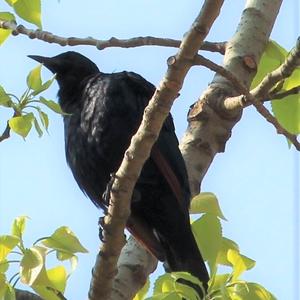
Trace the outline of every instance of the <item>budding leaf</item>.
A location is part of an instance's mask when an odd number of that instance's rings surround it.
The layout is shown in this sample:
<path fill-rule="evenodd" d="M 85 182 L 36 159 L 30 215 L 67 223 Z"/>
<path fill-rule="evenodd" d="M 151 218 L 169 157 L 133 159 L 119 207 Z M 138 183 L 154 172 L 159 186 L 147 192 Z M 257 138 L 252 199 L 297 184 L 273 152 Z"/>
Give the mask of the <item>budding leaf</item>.
<path fill-rule="evenodd" d="M 42 65 L 40 64 L 32 70 L 30 72 L 27 77 L 27 86 L 31 89 L 35 91 L 39 90 L 42 86 L 41 73 L 41 69 Z"/>

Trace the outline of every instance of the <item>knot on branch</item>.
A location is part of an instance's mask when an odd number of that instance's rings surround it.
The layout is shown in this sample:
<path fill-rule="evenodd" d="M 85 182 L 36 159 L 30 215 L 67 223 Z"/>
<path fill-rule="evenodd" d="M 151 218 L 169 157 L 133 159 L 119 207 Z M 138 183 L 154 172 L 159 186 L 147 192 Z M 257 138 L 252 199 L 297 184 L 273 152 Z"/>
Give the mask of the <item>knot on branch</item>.
<path fill-rule="evenodd" d="M 242 59 L 243 62 L 245 67 L 248 69 L 252 71 L 256 71 L 257 69 L 257 65 L 256 60 L 254 55 L 245 55 Z"/>

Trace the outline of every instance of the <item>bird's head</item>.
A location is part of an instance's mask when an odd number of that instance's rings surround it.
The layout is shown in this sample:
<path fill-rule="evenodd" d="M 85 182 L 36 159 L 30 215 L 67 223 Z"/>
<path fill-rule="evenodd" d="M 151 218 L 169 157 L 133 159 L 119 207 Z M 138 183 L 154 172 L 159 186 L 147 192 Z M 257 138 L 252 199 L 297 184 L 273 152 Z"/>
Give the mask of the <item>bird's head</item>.
<path fill-rule="evenodd" d="M 99 72 L 99 70 L 95 63 L 94 63 L 89 59 L 79 53 L 72 51 L 68 51 L 53 57 L 47 57 L 35 55 L 27 55 L 32 59 L 36 60 L 36 61 L 41 63 L 53 73 L 56 74 L 56 78 L 60 87 L 65 83 L 77 85 L 81 81 L 87 77 Z"/>
<path fill-rule="evenodd" d="M 87 78 L 100 72 L 95 63 L 86 57 L 78 53 L 73 51 L 68 51 L 70 52 L 65 52 L 53 57 L 47 57 L 35 55 L 29 55 L 30 58 L 40 63 L 41 63 L 53 73 L 56 74 L 56 79 L 58 83 L 60 88 L 58 93 L 59 101 L 61 105 L 65 112 L 70 112 L 69 106 L 76 100 L 76 96 L 81 90 L 86 78 Z"/>

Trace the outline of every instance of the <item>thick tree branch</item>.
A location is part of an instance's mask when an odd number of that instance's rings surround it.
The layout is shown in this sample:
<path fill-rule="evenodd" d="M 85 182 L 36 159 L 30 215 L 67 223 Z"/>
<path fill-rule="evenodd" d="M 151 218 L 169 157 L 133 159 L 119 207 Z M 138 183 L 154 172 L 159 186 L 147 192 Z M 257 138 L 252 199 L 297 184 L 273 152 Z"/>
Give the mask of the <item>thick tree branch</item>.
<path fill-rule="evenodd" d="M 130 201 L 133 188 L 142 168 L 143 164 L 149 156 L 153 144 L 157 138 L 162 125 L 170 110 L 172 104 L 182 86 L 185 77 L 191 66 L 190 62 L 198 51 L 214 21 L 217 17 L 224 1 L 206 0 L 200 12 L 189 31 L 184 37 L 177 54 L 168 60 L 168 70 L 158 87 L 149 104 L 145 110 L 143 120 L 141 125 L 137 132 L 133 137 L 130 145 L 124 156 L 122 163 L 116 174 L 116 178 L 113 185 L 111 195 L 110 205 L 108 209 L 108 214 L 105 218 L 106 227 L 104 231 L 105 242 L 102 247 L 99 256 L 101 262 L 95 265 L 89 295 L 89 299 L 109 299 L 112 287 L 114 277 L 117 271 L 116 266 L 120 251 L 123 245 L 122 238 L 127 219 L 130 213 Z"/>
<path fill-rule="evenodd" d="M 34 30 L 33 29 L 29 29 L 22 25 L 18 25 L 13 21 L 6 21 L 0 20 L 0 28 L 11 30 L 13 35 L 17 35 L 20 34 L 28 36 L 31 39 L 36 39 L 51 43 L 59 44 L 61 46 L 77 46 L 82 45 L 95 46 L 97 49 L 102 50 L 106 48 L 113 47 L 130 48 L 144 46 L 155 46 L 172 47 L 179 48 L 182 41 L 168 38 L 161 38 L 149 36 L 142 37 L 138 37 L 127 39 L 118 39 L 113 37 L 108 40 L 100 40 L 89 37 L 88 38 L 70 37 L 67 38 L 52 34 L 51 32 L 43 31 L 38 29 Z M 199 49 L 214 52 L 218 52 L 224 55 L 226 46 L 226 42 L 218 42 L 214 43 L 210 42 L 203 42 Z"/>
<path fill-rule="evenodd" d="M 200 99 L 193 105 L 188 115 L 189 125 L 181 143 L 181 149 L 187 165 L 192 195 L 198 194 L 200 189 L 199 184 L 202 180 L 214 158 L 217 153 L 224 151 L 227 140 L 230 138 L 232 129 L 241 117 L 242 112 L 242 108 L 230 109 L 224 109 L 225 105 L 225 99 L 241 94 L 237 90 L 245 87 L 245 94 L 246 93 L 256 72 L 256 67 L 261 56 L 264 50 L 282 2 L 282 0 L 264 1 L 266 0 L 248 0 L 246 6 L 235 34 L 232 39 L 228 42 L 224 58 L 223 67 L 241 83 L 238 89 L 234 86 L 232 78 L 228 80 L 228 76 L 216 75 L 213 81 L 202 95 Z M 260 24 L 259 29 L 257 24 Z"/>
<path fill-rule="evenodd" d="M 133 299 L 137 291 L 145 284 L 148 277 L 157 267 L 157 259 L 148 252 L 131 236 L 128 240 L 126 246 L 122 249 L 118 263 L 118 273 L 114 280 L 113 287 L 110 299 L 115 300 Z"/>

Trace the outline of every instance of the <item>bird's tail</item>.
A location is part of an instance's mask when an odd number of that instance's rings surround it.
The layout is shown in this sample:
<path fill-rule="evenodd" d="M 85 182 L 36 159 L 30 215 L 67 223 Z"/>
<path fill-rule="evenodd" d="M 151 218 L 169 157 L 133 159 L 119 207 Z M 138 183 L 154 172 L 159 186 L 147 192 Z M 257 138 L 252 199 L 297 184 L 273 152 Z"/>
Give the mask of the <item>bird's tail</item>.
<path fill-rule="evenodd" d="M 166 258 L 165 265 L 166 270 L 170 272 L 176 272 L 183 271 L 191 273 L 192 275 L 196 277 L 202 282 L 204 290 L 207 291 L 208 286 L 209 276 L 205 264 L 190 227 L 188 223 L 189 226 L 181 227 L 181 234 L 176 233 L 176 238 L 169 234 L 165 236 L 162 232 L 158 234 L 160 240 L 165 250 L 165 254 Z"/>

